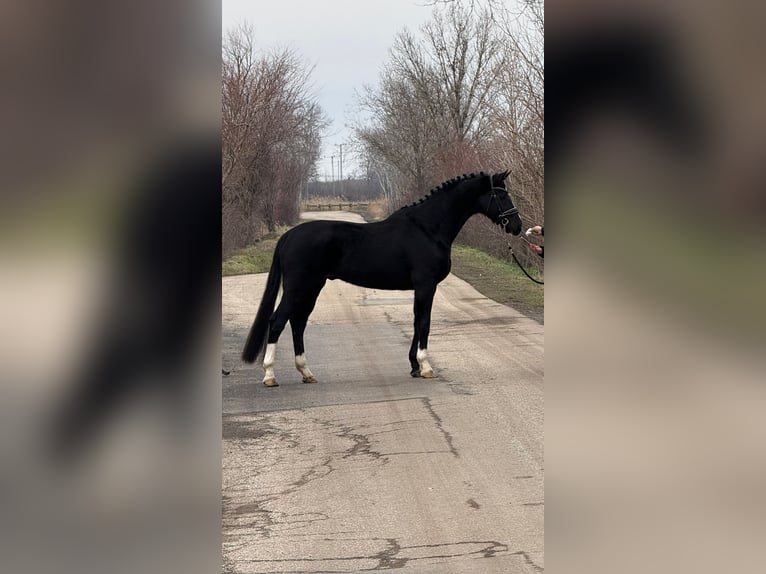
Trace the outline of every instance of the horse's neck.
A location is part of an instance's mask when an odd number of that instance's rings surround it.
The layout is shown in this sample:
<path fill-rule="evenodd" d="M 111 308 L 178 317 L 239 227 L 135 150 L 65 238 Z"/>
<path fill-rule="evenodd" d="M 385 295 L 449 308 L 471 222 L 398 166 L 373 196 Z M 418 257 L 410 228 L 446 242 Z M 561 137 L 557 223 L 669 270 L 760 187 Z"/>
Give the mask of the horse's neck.
<path fill-rule="evenodd" d="M 470 217 L 477 212 L 476 203 L 472 198 L 469 190 L 461 190 L 455 189 L 445 191 L 432 196 L 422 203 L 412 207 L 412 217 L 432 235 L 450 246 L 463 226 Z"/>

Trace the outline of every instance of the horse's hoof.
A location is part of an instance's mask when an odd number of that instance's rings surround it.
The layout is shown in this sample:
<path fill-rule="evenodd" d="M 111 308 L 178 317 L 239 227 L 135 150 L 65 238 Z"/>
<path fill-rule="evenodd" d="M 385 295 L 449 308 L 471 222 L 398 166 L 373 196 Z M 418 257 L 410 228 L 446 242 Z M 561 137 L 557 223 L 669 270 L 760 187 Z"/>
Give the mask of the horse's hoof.
<path fill-rule="evenodd" d="M 318 381 L 314 376 L 311 376 L 307 377 L 303 377 L 302 382 L 306 384 L 314 384 L 318 383 Z"/>
<path fill-rule="evenodd" d="M 263 382 L 264 386 L 269 387 L 278 387 L 279 385 L 276 380 L 277 379 L 271 378 L 267 379 L 266 378 Z"/>
<path fill-rule="evenodd" d="M 429 371 L 421 371 L 420 376 L 427 379 L 435 378 L 435 373 L 431 370 L 427 370 Z"/>
<path fill-rule="evenodd" d="M 412 370 L 411 373 L 410 373 L 413 378 L 420 378 L 421 376 L 420 370 L 419 369 L 417 370 Z"/>

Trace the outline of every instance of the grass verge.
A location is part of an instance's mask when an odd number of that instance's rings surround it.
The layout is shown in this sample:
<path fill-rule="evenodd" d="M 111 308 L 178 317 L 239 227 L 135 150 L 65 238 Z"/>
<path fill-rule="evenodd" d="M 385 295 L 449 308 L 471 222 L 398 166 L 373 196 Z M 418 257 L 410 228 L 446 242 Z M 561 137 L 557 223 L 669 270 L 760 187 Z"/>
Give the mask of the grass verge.
<path fill-rule="evenodd" d="M 544 323 L 544 289 L 527 278 L 515 263 L 496 258 L 476 248 L 455 244 L 452 249 L 452 273 L 469 283 L 485 296 L 501 303 L 511 306 L 531 318 Z M 530 274 L 535 275 L 534 270 L 530 270 Z"/>
<path fill-rule="evenodd" d="M 290 228 L 285 228 L 267 235 L 261 240 L 251 245 L 240 250 L 222 262 L 222 276 L 229 276 L 258 273 L 264 273 L 269 271 L 272 261 L 273 254 L 277 243 L 282 234 Z"/>

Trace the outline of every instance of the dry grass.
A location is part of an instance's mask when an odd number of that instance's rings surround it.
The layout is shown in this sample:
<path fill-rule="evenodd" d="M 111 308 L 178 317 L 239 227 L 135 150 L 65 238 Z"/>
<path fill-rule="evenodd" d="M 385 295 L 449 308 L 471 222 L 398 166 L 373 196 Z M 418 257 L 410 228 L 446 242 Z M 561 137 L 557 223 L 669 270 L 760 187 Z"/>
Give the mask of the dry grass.
<path fill-rule="evenodd" d="M 367 221 L 377 221 L 383 219 L 387 216 L 387 206 L 385 200 L 381 198 L 381 199 L 376 200 L 369 202 L 367 209 L 367 215 L 364 216 Z"/>
<path fill-rule="evenodd" d="M 515 263 L 502 260 L 476 248 L 455 244 L 452 249 L 452 273 L 469 283 L 482 294 L 498 302 L 511 306 L 531 318 L 544 323 L 544 289 L 527 278 Z M 530 274 L 536 275 L 535 269 L 530 269 Z"/>

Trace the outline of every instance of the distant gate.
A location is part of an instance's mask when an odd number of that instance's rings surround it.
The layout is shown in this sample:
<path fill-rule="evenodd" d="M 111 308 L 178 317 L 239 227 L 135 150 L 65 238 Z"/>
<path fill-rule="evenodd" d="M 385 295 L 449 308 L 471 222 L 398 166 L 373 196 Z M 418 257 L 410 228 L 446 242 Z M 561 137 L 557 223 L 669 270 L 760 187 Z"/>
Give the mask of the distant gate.
<path fill-rule="evenodd" d="M 341 202 L 333 202 L 311 203 L 307 202 L 303 204 L 303 209 L 306 211 L 323 211 L 327 210 L 330 211 L 334 210 L 341 211 L 351 211 L 352 209 L 365 210 L 369 207 L 369 203 Z"/>

